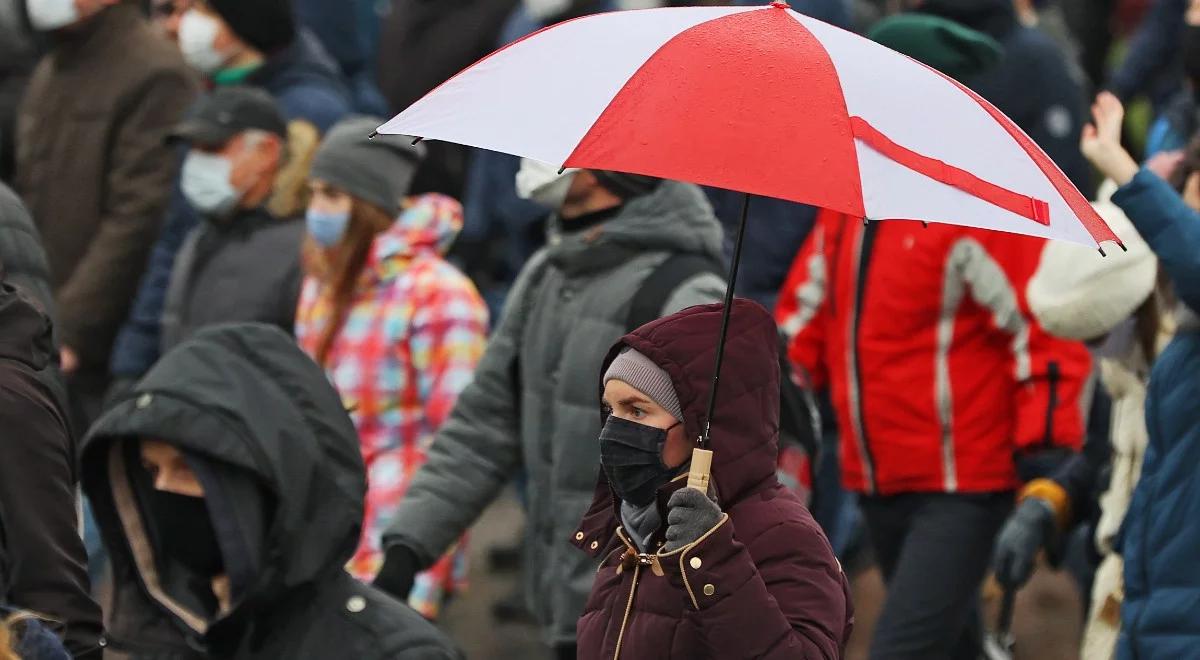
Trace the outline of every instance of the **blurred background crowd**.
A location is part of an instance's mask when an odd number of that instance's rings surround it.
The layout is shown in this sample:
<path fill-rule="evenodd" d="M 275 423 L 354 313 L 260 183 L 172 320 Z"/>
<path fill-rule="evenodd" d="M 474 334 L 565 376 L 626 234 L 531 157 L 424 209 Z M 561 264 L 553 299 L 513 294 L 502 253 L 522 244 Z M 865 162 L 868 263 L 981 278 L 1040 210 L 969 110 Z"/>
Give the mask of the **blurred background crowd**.
<path fill-rule="evenodd" d="M 180 407 L 146 418 L 150 392 L 171 392 L 234 421 L 218 433 L 279 434 L 302 419 L 355 437 L 367 482 L 362 510 L 319 504 L 288 476 L 344 467 L 335 454 L 303 467 L 282 456 L 263 479 L 291 499 L 292 543 L 319 549 L 354 536 L 347 574 L 405 599 L 473 658 L 548 658 L 570 654 L 589 560 L 566 545 L 591 497 L 599 456 L 561 457 L 563 438 L 596 437 L 594 370 L 614 337 L 661 314 L 720 298 L 742 195 L 611 172 L 549 173 L 517 157 L 440 142 L 366 139 L 378 125 L 487 53 L 551 23 L 598 12 L 672 5 L 756 5 L 764 2 L 614 0 L 0 0 L 0 363 L 0 603 L 20 641 L 13 656 L 0 634 L 0 657 L 55 658 L 56 632 L 73 658 L 99 657 L 103 645 L 138 658 L 137 644 L 161 642 L 164 623 L 141 609 L 152 582 L 138 562 L 107 463 L 126 437 L 153 438 L 204 420 Z M 943 641 L 947 658 L 985 657 L 1002 594 L 1024 587 L 1015 610 L 1016 658 L 1112 658 L 1135 601 L 1143 657 L 1193 657 L 1200 632 L 1200 585 L 1197 462 L 1196 357 L 1172 356 L 1192 388 L 1173 391 L 1144 414 L 1149 375 L 1175 333 L 1195 333 L 1186 298 L 1200 283 L 1179 269 L 1200 246 L 1153 223 L 1200 208 L 1200 3 L 1189 0 L 789 0 L 792 9 L 882 42 L 959 80 L 1011 117 L 1098 208 L 1129 249 L 1107 260 L 1038 241 L 964 237 L 941 228 L 877 228 L 794 202 L 754 198 L 737 293 L 775 312 L 791 383 L 785 387 L 779 477 L 807 501 L 853 584 L 857 617 L 847 657 L 920 657 Z M 235 358 L 205 348 L 225 344 L 258 356 L 291 385 L 312 376 L 293 364 L 305 355 L 323 369 L 355 427 L 341 430 L 316 401 L 275 399 L 251 385 L 222 393 L 205 366 Z M 635 299 L 628 317 L 588 318 L 586 269 L 620 279 L 629 244 L 662 256 L 701 255 L 703 263 L 640 271 L 666 281 L 646 295 L 635 286 L 602 294 Z M 164 503 L 155 537 L 195 565 L 205 565 L 184 502 Z M 263 339 L 195 334 L 226 321 L 273 325 L 295 339 L 295 356 Z M 1156 503 L 1181 501 L 1160 518 L 1143 512 L 1132 540 L 1126 522 L 1141 475 L 1153 467 Z M 955 403 L 910 395 L 943 375 L 895 365 L 937 349 Z M 179 451 L 142 442 L 149 492 L 192 493 L 160 485 Z M 948 469 L 913 446 L 959 434 L 959 465 Z M 490 384 L 504 350 L 522 355 L 515 382 Z M 1133 600 L 1121 547 L 1144 554 Z M 976 329 L 939 344 L 931 318 Z M 596 354 L 585 360 L 560 347 L 586 332 Z M 205 491 L 223 479 L 220 468 L 193 468 Z M 872 386 L 838 376 L 848 359 Z M 324 559 L 306 555 L 286 565 L 300 573 Z M 336 516 L 361 518 L 362 533 L 337 526 Z M 620 249 L 581 235 L 601 227 Z M 1121 153 L 1146 166 L 1127 173 Z M 543 310 L 531 290 L 561 306 Z M 184 343 L 187 356 L 160 361 Z"/>

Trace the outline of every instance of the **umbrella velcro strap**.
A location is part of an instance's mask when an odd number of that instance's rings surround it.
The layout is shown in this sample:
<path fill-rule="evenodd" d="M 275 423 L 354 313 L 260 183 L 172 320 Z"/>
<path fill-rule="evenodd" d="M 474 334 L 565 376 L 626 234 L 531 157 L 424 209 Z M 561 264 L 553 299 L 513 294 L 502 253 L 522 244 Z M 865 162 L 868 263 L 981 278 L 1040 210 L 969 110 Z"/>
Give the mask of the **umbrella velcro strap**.
<path fill-rule="evenodd" d="M 988 203 L 1046 226 L 1050 225 L 1050 210 L 1047 202 L 1013 191 L 980 178 L 969 172 L 940 160 L 923 155 L 897 144 L 861 117 L 855 116 L 850 118 L 853 135 L 880 154 L 898 164 L 941 183 L 955 188 Z"/>

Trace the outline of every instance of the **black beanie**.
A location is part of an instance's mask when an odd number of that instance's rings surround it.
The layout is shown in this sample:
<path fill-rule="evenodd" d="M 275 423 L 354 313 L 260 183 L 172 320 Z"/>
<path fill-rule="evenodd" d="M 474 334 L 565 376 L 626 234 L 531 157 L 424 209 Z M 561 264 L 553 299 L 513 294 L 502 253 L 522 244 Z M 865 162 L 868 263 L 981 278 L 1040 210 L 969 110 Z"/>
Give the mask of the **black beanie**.
<path fill-rule="evenodd" d="M 661 179 L 647 176 L 604 170 L 590 170 L 600 185 L 622 199 L 629 199 L 650 193 L 656 189 Z"/>
<path fill-rule="evenodd" d="M 226 23 L 233 32 L 244 42 L 267 56 L 288 47 L 296 37 L 296 27 L 290 0 L 208 0 L 208 4 Z"/>

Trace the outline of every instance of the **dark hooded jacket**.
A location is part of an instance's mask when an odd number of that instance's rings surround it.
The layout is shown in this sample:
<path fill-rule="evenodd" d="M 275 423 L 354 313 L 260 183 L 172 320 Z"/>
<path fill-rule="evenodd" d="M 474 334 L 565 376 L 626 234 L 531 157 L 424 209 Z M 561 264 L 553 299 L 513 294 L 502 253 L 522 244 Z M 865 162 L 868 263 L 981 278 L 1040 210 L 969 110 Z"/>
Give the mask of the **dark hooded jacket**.
<path fill-rule="evenodd" d="M 63 406 L 51 385 L 57 378 L 51 374 L 53 351 L 50 321 L 32 302 L 8 283 L 0 284 L 0 429 L 0 559 L 0 602 L 40 613 L 63 623 L 64 640 L 76 657 L 98 657 L 98 643 L 102 629 L 100 607 L 90 598 L 84 546 L 78 534 L 73 445 Z"/>
<path fill-rule="evenodd" d="M 1052 37 L 1037 28 L 1024 26 L 1018 22 L 1012 0 L 924 0 L 918 11 L 940 16 L 987 34 L 1000 42 L 1004 49 L 1004 57 L 1000 64 L 962 82 L 990 102 L 1020 126 L 1054 161 L 1078 188 L 1090 191 L 1091 171 L 1079 148 L 1079 136 L 1086 119 L 1086 106 L 1083 88 L 1083 74 L 1054 41 Z"/>
<path fill-rule="evenodd" d="M 791 659 L 840 658 L 853 626 L 853 612 L 847 580 L 823 534 L 801 502 L 776 479 L 779 403 L 777 329 L 769 313 L 755 303 L 738 299 L 732 315 L 716 410 L 712 421 L 713 481 L 719 506 L 728 516 L 696 542 L 670 553 L 639 554 L 619 525 L 618 501 L 601 472 L 594 501 L 572 540 L 579 548 L 602 560 L 590 597 L 578 625 L 579 658 L 684 659 L 786 658 Z M 698 437 L 703 427 L 722 305 L 696 306 L 647 325 L 626 336 L 611 350 L 601 374 L 625 345 L 633 347 L 664 369 L 671 377 L 684 414 L 683 424 L 689 437 Z M 657 498 L 662 520 L 666 520 L 666 501 L 685 481 L 680 478 L 661 488 Z M 664 528 L 649 538 L 648 546 L 662 546 Z"/>
<path fill-rule="evenodd" d="M 110 646 L 138 658 L 323 659 L 327 658 L 440 660 L 459 657 L 444 637 L 410 608 L 353 579 L 342 569 L 359 540 L 366 480 L 353 424 L 323 373 L 282 330 L 265 325 L 244 324 L 207 327 L 169 353 L 95 425 L 83 443 L 83 480 L 112 561 L 115 594 L 110 626 Z M 147 487 L 132 438 L 156 438 L 182 449 L 200 478 L 233 597 L 229 611 L 208 615 L 190 582 L 196 579 L 169 557 L 158 556 L 153 517 L 142 516 L 139 500 Z"/>

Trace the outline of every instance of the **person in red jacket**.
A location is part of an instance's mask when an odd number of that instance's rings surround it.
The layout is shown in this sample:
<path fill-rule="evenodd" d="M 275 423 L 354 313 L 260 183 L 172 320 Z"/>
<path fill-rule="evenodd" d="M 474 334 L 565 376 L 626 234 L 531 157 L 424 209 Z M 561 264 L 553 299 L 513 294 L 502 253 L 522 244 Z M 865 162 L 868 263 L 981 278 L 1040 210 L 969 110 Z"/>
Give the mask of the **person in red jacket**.
<path fill-rule="evenodd" d="M 843 485 L 858 493 L 872 544 L 890 590 L 876 630 L 872 658 L 977 658 L 978 618 L 974 605 L 997 532 L 1013 505 L 1013 491 L 1024 481 L 1045 475 L 1079 447 L 1084 433 L 1081 400 L 1091 364 L 1084 345 L 1051 337 L 1031 316 L 1023 291 L 1038 262 L 1042 243 L 1039 239 L 953 226 L 897 221 L 865 223 L 825 210 L 794 264 L 775 315 L 789 340 L 789 359 L 809 370 L 815 386 L 829 388 L 842 437 Z"/>
<path fill-rule="evenodd" d="M 1023 482 L 1048 475 L 1079 449 L 1084 433 L 1082 399 L 1092 363 L 1084 345 L 1050 336 L 1035 320 L 1026 301 L 1025 287 L 1036 269 L 1044 241 L 1008 233 L 907 221 L 871 221 L 823 211 L 797 258 L 779 299 L 775 315 L 789 342 L 789 359 L 807 369 L 816 387 L 829 388 L 841 437 L 841 465 L 844 487 L 859 494 L 868 535 L 888 587 L 888 596 L 875 630 L 870 657 L 894 659 L 979 658 L 982 639 L 977 597 L 997 533 L 1015 502 L 1014 491 Z M 954 76 L 968 75 L 970 66 L 986 66 L 987 37 L 937 17 L 905 16 L 871 37 Z M 1033 484 L 1022 495 L 1038 495 Z"/>
<path fill-rule="evenodd" d="M 685 487 L 691 451 L 703 427 L 722 312 L 721 304 L 695 306 L 637 329 L 614 346 L 604 365 L 603 405 L 608 414 L 600 436 L 601 472 L 595 498 L 573 539 L 577 547 L 602 561 L 578 626 L 578 659 L 623 658 L 642 660 L 732 660 L 740 658 L 841 659 L 854 620 L 847 580 L 822 531 L 797 497 L 777 480 L 775 469 L 779 420 L 779 372 L 776 327 L 768 312 L 756 303 L 739 299 L 734 304 L 716 409 L 711 421 L 712 487 L 708 494 Z"/>

